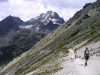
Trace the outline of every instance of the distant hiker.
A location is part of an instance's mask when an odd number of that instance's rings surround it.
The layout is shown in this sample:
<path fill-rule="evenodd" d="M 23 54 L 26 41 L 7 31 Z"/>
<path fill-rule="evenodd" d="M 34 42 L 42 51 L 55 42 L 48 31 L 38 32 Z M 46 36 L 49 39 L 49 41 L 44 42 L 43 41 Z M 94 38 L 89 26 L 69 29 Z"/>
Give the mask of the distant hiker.
<path fill-rule="evenodd" d="M 86 50 L 84 52 L 85 62 L 85 66 L 87 66 L 87 62 L 89 58 L 90 53 L 87 47 Z"/>
<path fill-rule="evenodd" d="M 74 53 L 75 58 L 76 60 L 76 56 L 77 52 L 75 48 Z"/>

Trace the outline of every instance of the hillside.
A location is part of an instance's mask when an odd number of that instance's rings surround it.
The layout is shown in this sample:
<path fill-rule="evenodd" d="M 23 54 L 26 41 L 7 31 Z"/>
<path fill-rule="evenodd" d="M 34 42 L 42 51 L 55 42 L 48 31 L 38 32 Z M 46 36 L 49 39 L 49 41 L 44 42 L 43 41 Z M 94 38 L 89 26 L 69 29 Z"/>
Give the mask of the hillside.
<path fill-rule="evenodd" d="M 1 21 L 0 22 L 0 66 L 3 68 L 5 65 L 18 56 L 27 51 L 32 47 L 45 36 L 49 33 L 56 29 L 59 26 L 63 23 L 64 23 L 63 17 L 62 19 L 56 12 L 51 11 L 47 11 L 45 14 L 41 14 L 35 18 L 30 19 L 30 20 L 25 22 L 23 21 L 18 17 L 11 16 L 11 15 L 7 17 Z"/>
<path fill-rule="evenodd" d="M 94 45 L 96 44 L 100 44 L 98 43 L 100 40 L 100 0 L 97 0 L 97 1 L 93 3 L 89 3 L 84 6 L 82 10 L 78 11 L 73 17 L 68 20 L 70 21 L 68 21 L 57 28 L 56 30 L 49 34 L 38 42 L 28 51 L 22 54 L 22 55 L 15 59 L 11 62 L 3 69 L 0 72 L 0 74 L 5 75 L 52 75 L 59 71 L 63 69 L 64 68 L 59 65 L 65 60 L 62 58 L 66 57 L 66 59 L 69 58 L 68 55 L 69 51 L 67 50 L 71 48 L 75 49 L 75 48 L 80 52 L 84 50 L 86 48 L 84 47 L 89 47 L 89 49 L 90 49 L 92 54 L 91 53 L 91 58 L 94 57 L 95 54 L 100 53 L 99 48 L 100 50 L 100 45 L 96 46 Z M 80 53 L 78 57 L 78 58 L 83 59 L 82 56 L 84 56 Z M 90 46 L 92 43 L 94 46 Z"/>

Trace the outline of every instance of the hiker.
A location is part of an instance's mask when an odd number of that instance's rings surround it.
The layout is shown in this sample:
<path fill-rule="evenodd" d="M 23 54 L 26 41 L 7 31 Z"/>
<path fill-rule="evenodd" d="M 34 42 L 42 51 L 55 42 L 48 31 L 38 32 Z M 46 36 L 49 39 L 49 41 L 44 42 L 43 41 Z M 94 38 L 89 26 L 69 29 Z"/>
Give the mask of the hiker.
<path fill-rule="evenodd" d="M 74 53 L 75 58 L 76 60 L 76 56 L 77 52 L 75 48 Z"/>
<path fill-rule="evenodd" d="M 89 58 L 90 53 L 87 47 L 86 50 L 84 52 L 85 64 L 85 66 L 87 66 L 87 62 Z"/>

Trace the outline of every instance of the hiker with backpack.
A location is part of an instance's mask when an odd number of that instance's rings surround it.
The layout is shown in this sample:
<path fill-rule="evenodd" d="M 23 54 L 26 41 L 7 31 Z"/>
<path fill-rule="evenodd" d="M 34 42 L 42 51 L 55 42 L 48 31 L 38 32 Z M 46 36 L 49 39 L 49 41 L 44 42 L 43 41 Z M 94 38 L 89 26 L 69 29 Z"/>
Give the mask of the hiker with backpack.
<path fill-rule="evenodd" d="M 89 58 L 90 54 L 90 52 L 87 47 L 86 50 L 84 52 L 85 64 L 85 66 L 87 66 L 87 62 Z"/>

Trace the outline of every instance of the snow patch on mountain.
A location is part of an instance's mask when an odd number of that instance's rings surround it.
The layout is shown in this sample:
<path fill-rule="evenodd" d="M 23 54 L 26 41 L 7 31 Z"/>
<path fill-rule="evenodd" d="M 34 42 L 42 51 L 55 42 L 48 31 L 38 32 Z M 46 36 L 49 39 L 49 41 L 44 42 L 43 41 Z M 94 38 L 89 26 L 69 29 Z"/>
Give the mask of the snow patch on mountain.
<path fill-rule="evenodd" d="M 54 12 L 52 12 L 51 15 L 54 16 Z"/>
<path fill-rule="evenodd" d="M 49 16 L 49 14 L 46 14 L 45 16 L 45 20 L 47 20 Z"/>
<path fill-rule="evenodd" d="M 30 29 L 34 26 L 32 25 L 22 25 L 18 27 L 21 27 L 19 28 L 26 29 Z"/>
<path fill-rule="evenodd" d="M 54 18 L 53 19 L 49 19 L 50 22 L 50 20 L 54 23 L 52 24 L 56 24 L 60 25 L 60 23 L 56 22 L 59 20 Z"/>
<path fill-rule="evenodd" d="M 56 22 L 59 20 L 54 18 L 53 19 L 49 18 L 48 20 L 41 20 L 41 23 L 42 21 L 44 25 L 47 25 L 51 20 L 53 24 L 57 24 L 60 25 L 60 23 Z"/>
<path fill-rule="evenodd" d="M 36 31 L 39 31 L 39 27 L 36 27 Z"/>
<path fill-rule="evenodd" d="M 58 20 L 54 18 L 53 19 L 49 18 L 51 19 L 48 19 L 54 22 Z"/>

